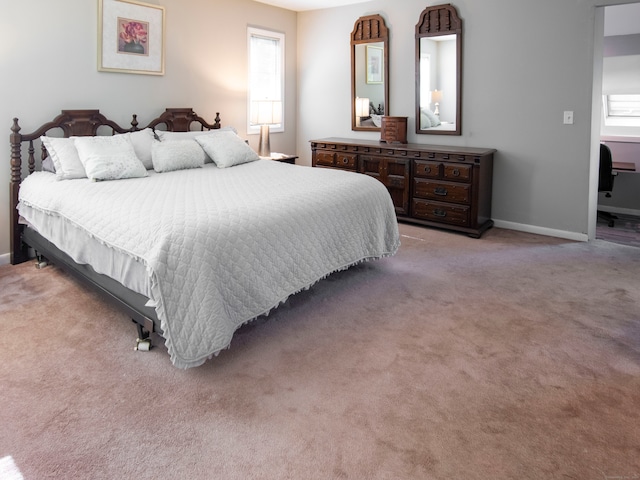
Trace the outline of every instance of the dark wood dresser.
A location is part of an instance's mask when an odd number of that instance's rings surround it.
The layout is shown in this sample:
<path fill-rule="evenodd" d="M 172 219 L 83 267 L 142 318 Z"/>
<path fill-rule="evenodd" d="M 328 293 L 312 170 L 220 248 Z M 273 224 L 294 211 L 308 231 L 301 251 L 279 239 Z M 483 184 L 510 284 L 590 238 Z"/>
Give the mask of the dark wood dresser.
<path fill-rule="evenodd" d="M 420 144 L 387 144 L 377 141 L 359 140 L 343 138 L 327 138 L 311 141 L 313 167 L 338 168 L 370 175 L 381 181 L 389 191 L 399 220 L 429 226 L 444 228 L 462 232 L 477 239 L 494 224 L 491 218 L 491 205 L 494 149 L 463 147 L 454 147 Z"/>

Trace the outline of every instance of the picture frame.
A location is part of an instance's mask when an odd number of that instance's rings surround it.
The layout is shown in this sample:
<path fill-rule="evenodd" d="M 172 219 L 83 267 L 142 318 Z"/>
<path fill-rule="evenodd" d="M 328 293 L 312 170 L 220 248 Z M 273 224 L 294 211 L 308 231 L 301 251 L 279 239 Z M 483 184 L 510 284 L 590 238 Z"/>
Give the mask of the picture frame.
<path fill-rule="evenodd" d="M 98 70 L 104 72 L 113 72 L 155 75 L 164 75 L 165 69 L 164 53 L 165 49 L 165 7 L 144 3 L 133 0 L 98 0 Z"/>
<path fill-rule="evenodd" d="M 366 84 L 382 84 L 384 80 L 383 75 L 384 69 L 383 61 L 384 63 L 384 49 L 381 47 L 371 45 L 367 45 L 366 52 Z"/>

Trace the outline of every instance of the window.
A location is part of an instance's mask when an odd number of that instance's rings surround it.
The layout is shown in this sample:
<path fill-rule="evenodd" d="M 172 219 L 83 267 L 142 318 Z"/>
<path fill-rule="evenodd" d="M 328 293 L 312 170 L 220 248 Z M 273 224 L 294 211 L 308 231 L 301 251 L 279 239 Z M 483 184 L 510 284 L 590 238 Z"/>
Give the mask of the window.
<path fill-rule="evenodd" d="M 248 133 L 259 133 L 260 125 L 265 122 L 264 117 L 265 107 L 268 101 L 276 102 L 268 104 L 271 108 L 267 111 L 274 113 L 270 117 L 273 122 L 270 126 L 271 132 L 284 132 L 284 63 L 285 41 L 284 33 L 276 32 L 252 27 L 248 27 L 248 56 L 249 62 L 248 69 L 249 73 L 248 86 Z"/>
<path fill-rule="evenodd" d="M 640 126 L 640 94 L 610 94 L 603 96 L 604 115 L 605 119 L 605 125 L 610 126 Z"/>

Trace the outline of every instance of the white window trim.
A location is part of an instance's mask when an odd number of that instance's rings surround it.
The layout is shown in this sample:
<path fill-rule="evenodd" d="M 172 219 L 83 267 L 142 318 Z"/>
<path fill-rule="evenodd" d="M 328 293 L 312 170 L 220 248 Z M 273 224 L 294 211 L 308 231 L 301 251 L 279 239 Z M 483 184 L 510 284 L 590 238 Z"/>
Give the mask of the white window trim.
<path fill-rule="evenodd" d="M 254 35 L 272 39 L 278 39 L 280 46 L 280 67 L 281 71 L 280 73 L 281 79 L 280 86 L 281 90 L 279 99 L 273 99 L 282 101 L 282 121 L 280 125 L 270 125 L 270 132 L 284 132 L 286 103 L 284 95 L 285 91 L 285 33 L 257 27 L 247 26 L 247 61 L 248 67 L 247 100 L 247 134 L 260 134 L 260 125 L 251 125 L 251 39 Z"/>
<path fill-rule="evenodd" d="M 636 116 L 610 115 L 609 110 L 609 102 L 608 95 L 604 94 L 603 97 L 603 106 L 604 122 L 606 126 L 619 126 L 636 127 L 640 127 L 640 117 Z"/>

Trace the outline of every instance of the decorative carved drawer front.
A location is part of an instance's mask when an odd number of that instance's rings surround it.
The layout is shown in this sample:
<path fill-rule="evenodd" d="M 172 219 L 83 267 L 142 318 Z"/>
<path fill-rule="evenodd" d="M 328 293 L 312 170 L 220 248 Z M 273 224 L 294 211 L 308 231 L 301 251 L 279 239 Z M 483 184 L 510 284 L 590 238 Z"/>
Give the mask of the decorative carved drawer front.
<path fill-rule="evenodd" d="M 414 160 L 414 176 L 418 177 L 433 178 L 440 178 L 441 174 L 442 164 L 438 162 L 425 161 L 421 160 Z"/>
<path fill-rule="evenodd" d="M 412 212 L 413 217 L 435 222 L 445 223 L 462 226 L 469 226 L 470 222 L 470 208 L 466 206 L 451 205 L 414 198 Z"/>
<path fill-rule="evenodd" d="M 456 155 L 453 155 L 448 153 L 444 153 L 426 152 L 426 154 L 424 158 L 431 160 L 440 161 L 447 161 L 454 160 L 458 158 Z"/>
<path fill-rule="evenodd" d="M 469 182 L 471 179 L 472 169 L 472 165 L 458 164 L 449 164 L 443 164 L 443 178 L 447 180 L 457 181 L 464 182 Z"/>
<path fill-rule="evenodd" d="M 335 160 L 335 155 L 334 153 L 324 152 L 318 151 L 316 157 L 316 164 L 322 166 L 334 166 Z"/>
<path fill-rule="evenodd" d="M 414 196 L 417 197 L 445 202 L 449 202 L 465 204 L 470 204 L 470 185 L 445 182 L 435 182 L 418 178 L 414 178 Z"/>
<path fill-rule="evenodd" d="M 380 165 L 381 161 L 381 157 L 379 157 L 368 155 L 360 155 L 360 172 L 378 178 L 380 177 L 381 169 Z"/>
<path fill-rule="evenodd" d="M 357 170 L 357 162 L 358 158 L 357 154 L 345 153 L 341 152 L 336 154 L 335 166 L 341 168 L 353 170 Z"/>

